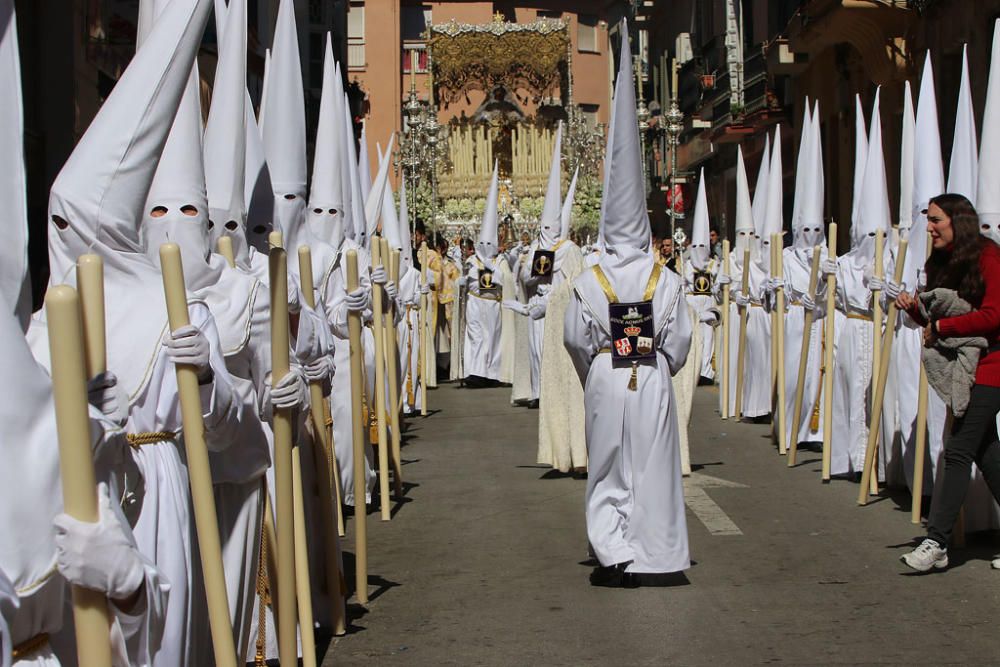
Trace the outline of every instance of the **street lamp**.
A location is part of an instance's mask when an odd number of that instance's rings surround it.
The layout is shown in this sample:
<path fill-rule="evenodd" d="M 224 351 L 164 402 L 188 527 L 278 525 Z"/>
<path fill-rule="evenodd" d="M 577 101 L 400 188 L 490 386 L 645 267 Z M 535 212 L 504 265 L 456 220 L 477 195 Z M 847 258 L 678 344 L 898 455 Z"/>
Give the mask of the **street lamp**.
<path fill-rule="evenodd" d="M 676 222 L 676 178 L 678 166 L 678 157 L 677 153 L 680 135 L 683 130 L 683 123 L 684 117 L 679 108 L 678 101 L 677 87 L 675 83 L 669 110 L 666 116 L 667 125 L 666 129 L 671 151 L 670 192 L 670 213 L 671 238 L 675 238 L 677 233 Z M 677 243 L 674 247 L 674 253 L 677 253 Z"/>

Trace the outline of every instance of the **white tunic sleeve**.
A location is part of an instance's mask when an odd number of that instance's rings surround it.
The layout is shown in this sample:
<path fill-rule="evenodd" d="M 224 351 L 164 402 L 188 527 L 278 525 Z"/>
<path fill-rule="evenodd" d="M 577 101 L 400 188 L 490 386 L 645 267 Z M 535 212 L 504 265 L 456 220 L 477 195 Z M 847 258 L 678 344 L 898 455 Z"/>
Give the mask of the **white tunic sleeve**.
<path fill-rule="evenodd" d="M 582 384 L 586 385 L 586 381 L 593 359 L 599 351 L 598 344 L 594 336 L 594 324 L 589 310 L 583 303 L 580 297 L 574 290 L 567 307 L 564 319 L 564 344 L 572 360 Z"/>

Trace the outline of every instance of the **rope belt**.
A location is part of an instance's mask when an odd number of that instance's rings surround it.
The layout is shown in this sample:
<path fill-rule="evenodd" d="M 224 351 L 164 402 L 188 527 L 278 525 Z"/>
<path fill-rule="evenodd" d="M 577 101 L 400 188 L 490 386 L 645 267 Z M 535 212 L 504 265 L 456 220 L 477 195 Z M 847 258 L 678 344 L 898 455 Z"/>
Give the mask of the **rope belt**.
<path fill-rule="evenodd" d="M 481 295 L 476 293 L 470 292 L 470 295 L 478 298 L 484 300 L 498 302 L 502 301 L 502 297 L 498 296 L 494 297 Z"/>
<path fill-rule="evenodd" d="M 129 443 L 134 449 L 144 445 L 154 444 L 162 442 L 171 442 L 176 440 L 176 434 L 172 432 L 162 431 L 158 432 L 127 433 L 126 437 Z"/>
<path fill-rule="evenodd" d="M 762 308 L 765 307 L 761 304 L 751 302 L 749 305 L 754 308 Z"/>
<path fill-rule="evenodd" d="M 874 322 L 873 317 L 874 316 L 870 315 L 848 312 L 846 315 L 848 319 L 865 321 L 870 322 Z"/>
<path fill-rule="evenodd" d="M 48 643 L 49 639 L 48 633 L 41 633 L 13 647 L 12 652 L 12 657 L 15 661 L 29 656 L 37 652 Z"/>

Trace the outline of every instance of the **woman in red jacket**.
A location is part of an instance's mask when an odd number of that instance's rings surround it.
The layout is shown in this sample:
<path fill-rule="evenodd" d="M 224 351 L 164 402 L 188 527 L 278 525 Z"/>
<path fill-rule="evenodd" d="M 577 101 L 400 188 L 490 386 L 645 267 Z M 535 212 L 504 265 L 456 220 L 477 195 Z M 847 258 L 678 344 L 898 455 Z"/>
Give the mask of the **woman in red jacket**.
<path fill-rule="evenodd" d="M 979 218 L 972 204 L 962 195 L 944 194 L 931 199 L 926 212 L 933 248 L 925 266 L 926 289 L 945 288 L 956 290 L 975 309 L 965 315 L 926 322 L 920 315 L 914 296 L 903 292 L 897 299 L 897 305 L 906 310 L 914 320 L 925 325 L 924 344 L 930 347 L 940 337 L 985 337 L 989 346 L 980 357 L 966 414 L 955 419 L 950 436 L 945 443 L 943 481 L 930 513 L 927 536 L 918 547 L 900 558 L 907 566 L 919 571 L 946 568 L 948 564 L 947 545 L 968 489 L 973 461 L 979 468 L 996 499 L 1000 502 L 1000 444 L 995 420 L 1000 409 L 1000 246 L 979 234 Z"/>

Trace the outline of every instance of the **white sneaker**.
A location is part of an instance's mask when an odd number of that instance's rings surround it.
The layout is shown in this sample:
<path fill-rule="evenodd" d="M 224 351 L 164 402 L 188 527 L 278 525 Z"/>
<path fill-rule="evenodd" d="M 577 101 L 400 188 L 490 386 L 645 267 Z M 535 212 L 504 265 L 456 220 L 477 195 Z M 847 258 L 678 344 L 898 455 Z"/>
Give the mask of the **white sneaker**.
<path fill-rule="evenodd" d="M 998 558 L 993 559 L 991 563 L 992 570 L 993 569 L 1000 570 L 1000 557 L 996 557 Z"/>
<path fill-rule="evenodd" d="M 918 547 L 911 552 L 900 557 L 900 560 L 909 567 L 917 571 L 926 572 L 933 568 L 938 569 L 945 569 L 948 565 L 948 560 L 947 549 L 941 548 L 936 541 L 929 539 L 924 539 Z"/>

